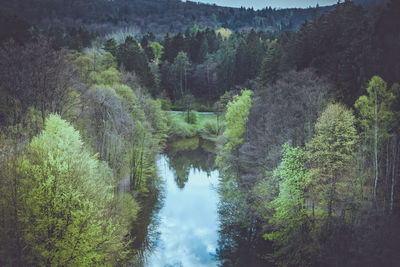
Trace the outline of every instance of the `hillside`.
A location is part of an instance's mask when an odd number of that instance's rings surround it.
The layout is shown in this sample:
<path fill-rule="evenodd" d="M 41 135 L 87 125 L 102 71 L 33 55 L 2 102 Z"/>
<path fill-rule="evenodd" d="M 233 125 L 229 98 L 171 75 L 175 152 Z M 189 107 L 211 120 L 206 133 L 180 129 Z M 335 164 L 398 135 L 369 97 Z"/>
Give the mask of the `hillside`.
<path fill-rule="evenodd" d="M 84 26 L 92 32 L 103 34 L 109 33 L 124 28 L 129 28 L 138 34 L 152 32 L 156 35 L 168 32 L 184 32 L 195 24 L 207 26 L 211 28 L 222 27 L 238 30 L 253 28 L 259 30 L 280 31 L 297 29 L 306 19 L 310 20 L 317 15 L 332 9 L 332 7 L 325 7 L 302 9 L 286 9 L 278 10 L 270 8 L 259 10 L 240 8 L 231 8 L 188 1 L 184 2 L 177 0 L 155 0 L 151 1 L 141 0 L 117 0 L 113 1 L 101 0 L 73 0 L 69 1 L 61 0 L 38 0 L 33 7 L 30 1 L 22 0 L 4 0 L 0 9 L 3 13 L 16 15 L 43 29 L 56 28 L 69 29 L 73 28 L 77 29 Z"/>
<path fill-rule="evenodd" d="M 0 266 L 174 266 L 197 267 L 230 266 L 398 266 L 400 241 L 400 19 L 400 0 L 342 1 L 330 7 L 302 9 L 258 10 L 225 7 L 173 0 L 2 0 L 0 13 Z"/>

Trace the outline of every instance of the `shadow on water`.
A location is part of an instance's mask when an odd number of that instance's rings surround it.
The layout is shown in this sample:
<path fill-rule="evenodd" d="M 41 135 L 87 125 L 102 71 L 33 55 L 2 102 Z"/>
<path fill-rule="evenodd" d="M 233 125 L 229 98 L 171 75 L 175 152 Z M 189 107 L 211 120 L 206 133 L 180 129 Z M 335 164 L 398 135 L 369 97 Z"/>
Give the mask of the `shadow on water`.
<path fill-rule="evenodd" d="M 145 264 L 146 254 L 154 250 L 155 246 L 160 234 L 158 230 L 159 221 L 157 215 L 163 205 L 164 193 L 164 185 L 162 180 L 157 176 L 151 186 L 148 186 L 149 192 L 144 195 L 136 195 L 135 199 L 138 201 L 141 208 L 137 216 L 137 220 L 132 225 L 131 234 L 134 238 L 131 245 L 133 249 L 137 252 L 136 258 L 131 266 L 142 266 Z"/>

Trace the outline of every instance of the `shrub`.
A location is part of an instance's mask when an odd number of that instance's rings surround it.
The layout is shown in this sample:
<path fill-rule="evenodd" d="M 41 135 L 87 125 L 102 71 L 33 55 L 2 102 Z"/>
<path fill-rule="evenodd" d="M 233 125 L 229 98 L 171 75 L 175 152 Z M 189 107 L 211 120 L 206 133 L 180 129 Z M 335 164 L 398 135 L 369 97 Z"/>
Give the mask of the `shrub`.
<path fill-rule="evenodd" d="M 187 114 L 186 112 L 185 115 L 185 121 L 190 124 L 196 124 L 197 120 L 198 120 L 198 116 L 196 111 L 193 110 L 191 111 Z"/>
<path fill-rule="evenodd" d="M 195 126 L 187 123 L 183 120 L 178 117 L 170 117 L 169 122 L 169 128 L 170 132 L 169 134 L 170 138 L 183 137 L 191 137 L 195 136 L 197 132 Z"/>
<path fill-rule="evenodd" d="M 216 120 L 206 119 L 208 120 L 204 120 L 201 126 L 201 130 L 203 134 L 208 135 L 217 135 L 218 133 L 218 127 L 217 122 Z"/>

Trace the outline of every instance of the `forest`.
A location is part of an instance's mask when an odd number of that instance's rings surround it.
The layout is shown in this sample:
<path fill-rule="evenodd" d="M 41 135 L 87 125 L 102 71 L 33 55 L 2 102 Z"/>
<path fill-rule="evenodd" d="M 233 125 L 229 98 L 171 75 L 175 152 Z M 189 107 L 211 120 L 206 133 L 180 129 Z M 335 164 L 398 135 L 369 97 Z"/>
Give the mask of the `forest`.
<path fill-rule="evenodd" d="M 166 223 L 157 217 L 168 202 L 168 185 L 160 172 L 159 158 L 166 155 L 179 193 L 190 183 L 192 170 L 203 170 L 208 177 L 218 169 L 217 203 L 217 245 L 210 252 L 214 262 L 201 265 L 164 262 L 166 266 L 397 266 L 400 259 L 400 154 L 400 1 L 340 1 L 332 6 L 297 9 L 261 9 L 232 8 L 179 0 L 106 0 L 30 1 L 4 1 L 0 7 L 0 266 L 151 266 L 157 250 L 157 226 Z"/>

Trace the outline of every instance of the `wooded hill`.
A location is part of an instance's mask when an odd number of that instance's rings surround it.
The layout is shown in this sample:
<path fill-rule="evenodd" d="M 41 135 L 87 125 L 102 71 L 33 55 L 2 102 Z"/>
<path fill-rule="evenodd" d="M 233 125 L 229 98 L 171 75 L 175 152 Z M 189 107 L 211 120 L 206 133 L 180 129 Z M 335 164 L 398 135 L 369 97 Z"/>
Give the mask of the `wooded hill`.
<path fill-rule="evenodd" d="M 113 1 L 105 0 L 37 0 L 33 6 L 31 1 L 23 0 L 4 0 L 0 8 L 4 14 L 14 14 L 34 25 L 47 30 L 63 29 L 72 34 L 83 27 L 93 33 L 104 34 L 123 29 L 133 31 L 137 34 L 152 32 L 156 35 L 171 32 L 183 32 L 197 24 L 203 25 L 212 28 L 223 27 L 235 30 L 240 30 L 252 28 L 258 30 L 281 31 L 298 29 L 305 20 L 311 20 L 317 16 L 332 10 L 333 6 L 325 7 L 316 7 L 304 9 L 274 9 L 267 7 L 261 10 L 223 7 L 189 1 L 183 2 L 179 0 L 156 0 L 152 1 L 142 0 L 117 0 Z"/>

